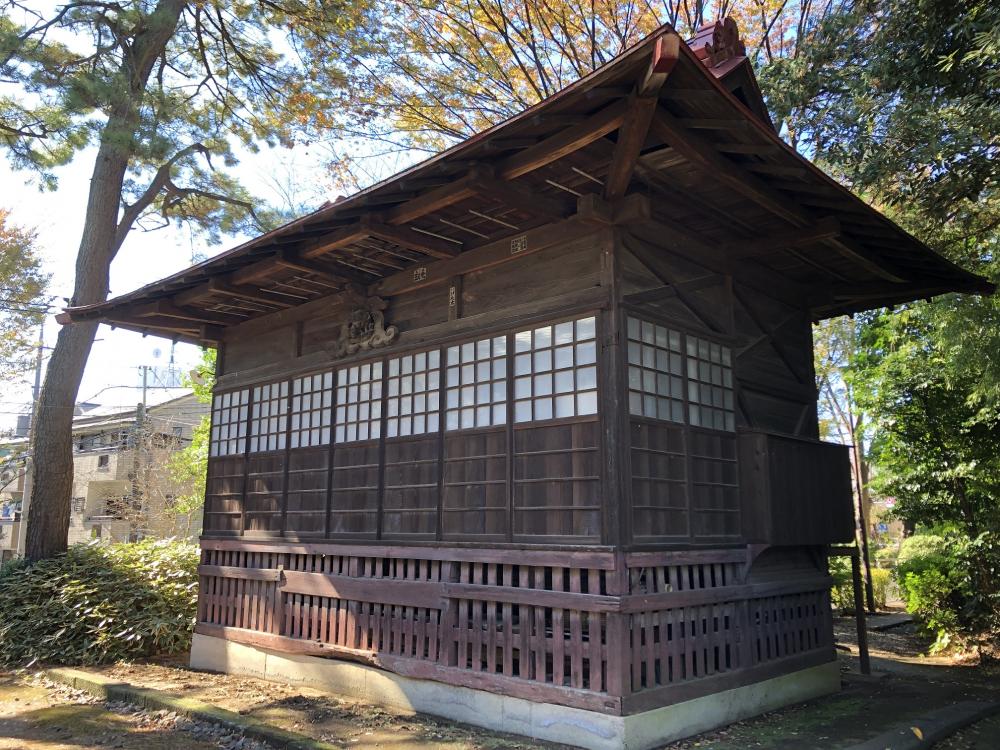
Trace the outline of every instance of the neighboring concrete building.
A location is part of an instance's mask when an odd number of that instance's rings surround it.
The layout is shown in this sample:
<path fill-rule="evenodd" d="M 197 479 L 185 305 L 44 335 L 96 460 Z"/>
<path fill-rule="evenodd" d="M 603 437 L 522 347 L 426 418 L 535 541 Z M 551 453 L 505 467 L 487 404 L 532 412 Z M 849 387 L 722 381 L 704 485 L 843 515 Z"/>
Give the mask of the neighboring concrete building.
<path fill-rule="evenodd" d="M 7 561 L 14 554 L 20 529 L 21 507 L 23 495 L 24 471 L 24 457 L 22 448 L 14 447 L 1 447 L 0 452 L 0 563 Z"/>
<path fill-rule="evenodd" d="M 174 499 L 192 490 L 172 480 L 168 465 L 171 455 L 190 444 L 193 431 L 209 408 L 191 393 L 148 408 L 143 417 L 141 407 L 109 414 L 83 414 L 73 419 L 74 475 L 69 535 L 70 544 L 97 538 L 125 542 L 148 536 L 196 536 L 201 530 L 201 513 L 180 515 L 170 512 Z M 23 494 L 23 473 L 27 442 L 25 438 L 10 443 L 8 458 L 0 457 L 1 476 L 11 475 L 0 483 L 8 485 L 0 490 L 0 554 L 6 559 L 16 551 Z"/>

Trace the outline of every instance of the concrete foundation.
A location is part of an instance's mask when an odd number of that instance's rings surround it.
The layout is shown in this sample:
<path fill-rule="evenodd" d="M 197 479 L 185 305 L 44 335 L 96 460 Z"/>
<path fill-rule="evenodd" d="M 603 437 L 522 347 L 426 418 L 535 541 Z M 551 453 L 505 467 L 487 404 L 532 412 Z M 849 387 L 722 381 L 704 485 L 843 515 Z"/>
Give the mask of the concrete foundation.
<path fill-rule="evenodd" d="M 192 645 L 191 664 L 193 668 L 248 676 L 316 688 L 360 700 L 407 711 L 426 713 L 494 730 L 598 750 L 645 750 L 787 705 L 835 692 L 840 688 L 839 664 L 835 661 L 679 703 L 628 716 L 617 716 L 547 703 L 536 702 L 428 680 L 413 679 L 355 663 L 281 653 L 195 633 Z"/>

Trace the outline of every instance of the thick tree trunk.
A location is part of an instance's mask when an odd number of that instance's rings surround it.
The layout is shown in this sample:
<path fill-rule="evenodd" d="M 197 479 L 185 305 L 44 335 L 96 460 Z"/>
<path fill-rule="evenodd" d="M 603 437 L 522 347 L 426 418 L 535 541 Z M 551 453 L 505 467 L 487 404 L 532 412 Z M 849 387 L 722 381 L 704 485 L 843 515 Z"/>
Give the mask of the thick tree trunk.
<path fill-rule="evenodd" d="M 31 496 L 28 511 L 25 556 L 30 560 L 44 559 L 66 551 L 73 480 L 72 423 L 76 398 L 98 323 L 65 325 L 60 332 L 47 369 L 37 409 L 37 423 L 33 432 Z M 110 265 L 116 251 L 115 240 L 121 191 L 128 159 L 117 147 L 105 144 L 99 150 L 92 179 L 82 239 L 77 258 L 73 304 L 81 305 L 104 301 L 107 297 Z"/>
<path fill-rule="evenodd" d="M 118 227 L 123 182 L 132 156 L 139 123 L 139 113 L 151 71 L 175 31 L 187 0 L 160 0 L 156 9 L 145 19 L 122 62 L 121 70 L 129 88 L 112 107 L 104 129 L 91 180 L 83 232 L 77 258 L 73 305 L 83 305 L 107 300 L 110 266 L 124 238 Z M 31 495 L 28 510 L 25 556 L 32 561 L 50 557 L 66 550 L 73 479 L 72 421 L 76 397 L 97 328 L 97 323 L 77 323 L 61 329 L 47 369 L 36 413 L 37 418 L 32 441 Z"/>

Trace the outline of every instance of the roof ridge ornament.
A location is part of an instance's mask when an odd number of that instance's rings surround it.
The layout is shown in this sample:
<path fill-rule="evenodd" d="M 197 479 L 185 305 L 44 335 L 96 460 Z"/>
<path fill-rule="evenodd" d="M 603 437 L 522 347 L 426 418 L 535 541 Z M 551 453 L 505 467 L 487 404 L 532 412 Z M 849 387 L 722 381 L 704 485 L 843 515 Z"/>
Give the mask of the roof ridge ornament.
<path fill-rule="evenodd" d="M 338 358 L 387 346 L 395 340 L 398 334 L 398 327 L 391 325 L 386 328 L 384 311 L 387 306 L 385 300 L 377 296 L 368 296 L 356 285 L 348 285 L 344 301 L 348 309 L 346 316 L 340 327 L 338 339 L 326 347 L 331 355 Z"/>
<path fill-rule="evenodd" d="M 739 27 L 735 19 L 727 15 L 725 18 L 703 25 L 689 42 L 699 59 L 709 68 L 714 68 L 731 59 L 746 56 L 746 48 L 740 34 Z M 709 31 L 711 32 L 711 41 L 707 39 Z"/>

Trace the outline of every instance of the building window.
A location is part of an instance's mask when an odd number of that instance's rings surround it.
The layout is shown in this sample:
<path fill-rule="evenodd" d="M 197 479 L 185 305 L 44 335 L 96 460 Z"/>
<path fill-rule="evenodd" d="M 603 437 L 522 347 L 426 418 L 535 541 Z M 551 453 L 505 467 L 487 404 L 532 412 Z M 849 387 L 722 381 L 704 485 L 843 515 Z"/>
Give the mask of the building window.
<path fill-rule="evenodd" d="M 85 509 L 86 505 L 86 497 L 73 497 L 71 501 L 72 512 L 77 513 L 83 513 Z"/>
<path fill-rule="evenodd" d="M 181 439 L 183 436 L 183 426 L 172 426 L 172 434 L 174 438 Z"/>
<path fill-rule="evenodd" d="M 729 347 L 688 335 L 686 342 L 689 410 L 689 421 L 691 425 L 730 431 L 735 430 L 734 403 L 732 381 L 731 351 Z"/>
<path fill-rule="evenodd" d="M 288 381 L 258 386 L 253 389 L 252 418 L 250 428 L 250 452 L 264 452 L 284 449 L 286 437 L 288 396 Z"/>
<path fill-rule="evenodd" d="M 628 335 L 627 357 L 628 367 L 629 409 L 631 414 L 657 419 L 684 423 L 684 391 L 681 334 L 666 327 L 629 317 L 627 325 Z"/>
<path fill-rule="evenodd" d="M 684 334 L 660 325 L 630 317 L 627 322 L 628 346 L 627 350 L 629 411 L 634 415 L 733 432 L 735 424 L 731 348 L 695 336 Z"/>
<path fill-rule="evenodd" d="M 595 317 L 582 318 L 515 333 L 514 386 L 514 418 L 517 423 L 595 414 L 597 410 L 597 383 Z"/>
<path fill-rule="evenodd" d="M 333 371 L 297 378 L 292 381 L 290 448 L 319 446 L 329 444 L 331 433 L 331 410 L 333 391 Z"/>
<path fill-rule="evenodd" d="M 110 468 L 110 456 L 107 454 L 98 455 L 97 468 L 98 471 L 107 472 Z"/>
<path fill-rule="evenodd" d="M 449 347 L 447 351 L 445 429 L 452 430 L 498 425 L 506 423 L 506 336 L 497 336 Z"/>
<path fill-rule="evenodd" d="M 339 369 L 337 373 L 337 405 L 335 425 L 335 442 L 346 442 L 379 439 L 381 431 L 382 361 Z"/>
<path fill-rule="evenodd" d="M 248 413 L 249 389 L 214 395 L 213 399 L 212 420 L 212 428 L 210 444 L 210 456 L 218 456 L 239 455 L 245 453 L 246 425 Z"/>
<path fill-rule="evenodd" d="M 400 436 L 416 435 L 437 432 L 439 427 L 440 354 L 437 350 L 388 359 L 386 436 L 390 438 Z"/>

